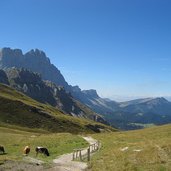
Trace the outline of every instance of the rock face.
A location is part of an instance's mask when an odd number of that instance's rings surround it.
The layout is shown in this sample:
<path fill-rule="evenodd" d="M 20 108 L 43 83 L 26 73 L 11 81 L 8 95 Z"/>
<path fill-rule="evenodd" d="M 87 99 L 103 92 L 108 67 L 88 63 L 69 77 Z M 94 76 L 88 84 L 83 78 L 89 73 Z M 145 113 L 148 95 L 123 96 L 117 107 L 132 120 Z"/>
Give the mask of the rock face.
<path fill-rule="evenodd" d="M 83 93 L 88 97 L 92 99 L 96 98 L 100 98 L 99 97 L 96 90 L 92 89 L 88 90 L 83 90 L 82 93 Z"/>
<path fill-rule="evenodd" d="M 94 114 L 96 116 L 95 112 L 91 111 L 91 112 L 83 112 L 85 111 L 81 109 L 81 108 L 73 98 L 70 93 L 67 93 L 63 87 L 59 86 L 58 86 L 55 84 L 49 81 L 44 81 L 45 84 L 53 95 L 53 96 L 55 99 L 57 107 L 63 111 L 65 111 L 65 113 L 68 113 L 74 116 L 76 115 L 77 116 L 81 117 L 88 118 L 88 117 L 87 113 L 92 113 L 92 115 Z M 91 117 L 90 119 L 92 119 Z"/>
<path fill-rule="evenodd" d="M 39 74 L 29 71 L 26 69 L 19 69 L 12 67 L 14 68 L 6 69 L 6 71 L 10 84 L 10 86 L 24 93 L 30 97 L 40 102 L 44 103 L 48 103 L 54 106 L 58 105 L 56 103 L 55 97 L 54 99 L 52 92 L 49 89 L 44 83 L 41 78 Z"/>
<path fill-rule="evenodd" d="M 9 85 L 8 78 L 6 74 L 3 70 L 0 70 L 0 83 L 6 84 Z"/>
<path fill-rule="evenodd" d="M 1 48 L 0 55 L 0 68 L 7 68 L 15 66 L 18 67 L 22 67 L 20 66 L 24 64 L 23 61 L 23 55 L 21 50 L 19 49 L 15 49 L 13 50 L 9 48 L 3 48 L 2 50 Z"/>

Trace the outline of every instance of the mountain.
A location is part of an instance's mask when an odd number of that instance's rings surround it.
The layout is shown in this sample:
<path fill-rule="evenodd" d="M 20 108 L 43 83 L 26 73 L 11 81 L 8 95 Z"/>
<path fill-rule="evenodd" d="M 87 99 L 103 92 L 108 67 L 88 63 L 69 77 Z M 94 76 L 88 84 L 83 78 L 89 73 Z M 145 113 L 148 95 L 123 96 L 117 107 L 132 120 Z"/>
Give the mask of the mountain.
<path fill-rule="evenodd" d="M 44 52 L 37 49 L 33 50 L 31 50 L 25 54 L 24 55 L 20 49 L 18 49 L 2 48 L 0 52 L 0 68 L 2 69 L 14 67 L 19 68 L 26 68 L 34 72 L 40 73 L 43 79 L 45 80 L 49 80 L 59 85 L 61 85 L 65 87 L 68 87 L 68 85 L 64 78 L 58 69 L 52 64 L 50 62 L 49 58 L 47 58 Z"/>
<path fill-rule="evenodd" d="M 70 93 L 67 93 L 64 88 L 56 85 L 56 84 L 49 81 L 43 81 L 40 76 L 39 74 L 33 72 L 23 68 L 19 69 L 18 69 L 14 67 L 4 70 L 6 71 L 0 70 L 0 73 L 3 73 L 1 77 L 1 79 L 8 81 L 9 85 L 17 90 L 42 103 L 50 104 L 51 105 L 59 109 L 66 114 L 70 114 L 70 115 L 82 118 L 85 118 L 100 122 L 107 124 L 107 122 L 100 116 L 87 107 L 78 102 L 74 99 L 73 98 Z M 6 82 L 1 82 L 4 83 Z"/>
<path fill-rule="evenodd" d="M 148 112 L 160 114 L 171 115 L 171 102 L 167 101 L 166 99 L 162 97 L 157 97 L 159 98 L 152 98 L 142 99 L 131 101 L 128 103 L 130 104 L 123 107 L 123 104 L 127 104 L 125 103 L 121 103 L 120 107 L 121 106 L 123 110 L 124 111 L 128 111 L 132 113 L 141 113 L 139 112 L 146 113 Z"/>
<path fill-rule="evenodd" d="M 96 91 L 97 90 L 90 89 L 92 90 L 74 91 L 74 97 L 98 113 L 104 114 L 110 112 L 112 112 L 118 109 L 118 107 L 119 107 L 117 102 L 109 100 L 110 99 L 107 99 L 99 97 Z"/>
<path fill-rule="evenodd" d="M 49 59 L 43 51 L 36 49 L 23 54 L 21 50 L 17 49 L 3 48 L 0 52 L 0 68 L 7 72 L 9 79 L 8 81 L 4 76 L 2 82 L 5 82 L 18 90 L 39 101 L 44 103 L 48 103 L 58 108 L 71 115 L 81 117 L 88 118 L 99 121 L 104 123 L 104 119 L 96 114 L 97 113 L 101 114 L 112 126 L 117 127 L 124 130 L 142 128 L 147 126 L 157 124 L 155 125 L 163 124 L 171 122 L 171 102 L 170 102 L 163 98 L 150 98 L 140 99 L 124 102 L 116 102 L 109 99 L 102 98 L 97 94 L 96 90 L 91 89 L 89 90 L 82 90 L 77 86 L 72 86 L 67 83 L 63 76 L 57 68 L 51 63 Z M 29 83 L 27 80 L 35 74 L 30 74 L 26 80 L 24 74 L 30 71 L 38 73 L 33 80 L 36 79 L 33 83 Z M 14 67 L 18 69 L 24 68 L 28 71 L 20 71 L 19 75 L 15 77 L 9 70 Z"/>
<path fill-rule="evenodd" d="M 117 127 L 124 130 L 133 129 L 143 128 L 150 125 L 157 125 L 166 124 L 171 122 L 171 102 L 167 101 L 165 98 L 161 97 L 162 98 L 151 98 L 139 99 L 126 102 L 123 102 L 119 103 L 119 109 L 110 113 L 105 114 L 105 119 Z"/>
<path fill-rule="evenodd" d="M 20 49 L 2 48 L 0 52 L 0 69 L 6 70 L 6 69 L 14 67 L 19 68 L 25 68 L 32 71 L 40 74 L 43 80 L 47 80 L 52 82 L 58 85 L 59 86 L 63 86 L 67 92 L 70 92 L 73 97 L 77 100 L 86 105 L 92 109 L 97 113 L 112 112 L 116 105 L 116 102 L 113 101 L 111 102 L 98 96 L 96 91 L 94 90 L 83 90 L 83 91 L 77 86 L 72 86 L 67 83 L 63 76 L 57 68 L 52 64 L 51 63 L 49 59 L 43 51 L 37 49 L 33 50 L 31 50 L 28 52 L 24 54 L 23 53 Z"/>
<path fill-rule="evenodd" d="M 106 125 L 87 119 L 69 116 L 70 115 L 65 115 L 59 110 L 51 106 L 46 104 L 40 103 L 8 86 L 4 84 L 0 84 L 0 114 L 0 125 L 11 126 L 16 126 L 25 128 L 40 129 L 52 132 L 60 132 L 81 133 L 85 132 L 89 133 L 105 131 L 114 131 L 114 129 Z"/>

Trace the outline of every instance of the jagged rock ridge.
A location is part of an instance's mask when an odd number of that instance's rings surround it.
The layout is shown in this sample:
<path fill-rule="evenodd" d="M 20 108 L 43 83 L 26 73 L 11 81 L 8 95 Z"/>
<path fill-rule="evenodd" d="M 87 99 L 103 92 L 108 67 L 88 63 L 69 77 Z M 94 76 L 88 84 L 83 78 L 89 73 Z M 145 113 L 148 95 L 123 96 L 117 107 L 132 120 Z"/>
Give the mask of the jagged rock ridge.
<path fill-rule="evenodd" d="M 51 64 L 49 59 L 43 51 L 37 49 L 33 50 L 31 50 L 25 54 L 24 55 L 20 49 L 2 48 L 0 52 L 0 69 L 4 69 L 13 67 L 20 68 L 26 68 L 34 72 L 40 73 L 43 79 L 45 80 L 49 80 L 59 85 L 66 87 L 68 87 L 68 85 L 64 78 L 58 69 L 52 64 Z"/>

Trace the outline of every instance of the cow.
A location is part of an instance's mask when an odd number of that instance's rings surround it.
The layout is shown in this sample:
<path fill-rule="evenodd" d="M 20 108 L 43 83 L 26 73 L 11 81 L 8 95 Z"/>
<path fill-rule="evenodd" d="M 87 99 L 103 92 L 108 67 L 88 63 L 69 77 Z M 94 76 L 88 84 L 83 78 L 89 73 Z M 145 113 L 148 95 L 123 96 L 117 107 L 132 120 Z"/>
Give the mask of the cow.
<path fill-rule="evenodd" d="M 30 151 L 30 147 L 29 146 L 25 146 L 24 151 L 23 149 L 24 155 L 28 155 Z"/>
<path fill-rule="evenodd" d="M 0 145 L 0 153 L 1 151 L 4 155 L 5 152 L 4 147 Z"/>
<path fill-rule="evenodd" d="M 36 155 L 37 157 L 38 153 L 42 153 L 47 156 L 49 156 L 49 153 L 47 148 L 43 147 L 36 147 L 35 152 L 36 150 Z"/>

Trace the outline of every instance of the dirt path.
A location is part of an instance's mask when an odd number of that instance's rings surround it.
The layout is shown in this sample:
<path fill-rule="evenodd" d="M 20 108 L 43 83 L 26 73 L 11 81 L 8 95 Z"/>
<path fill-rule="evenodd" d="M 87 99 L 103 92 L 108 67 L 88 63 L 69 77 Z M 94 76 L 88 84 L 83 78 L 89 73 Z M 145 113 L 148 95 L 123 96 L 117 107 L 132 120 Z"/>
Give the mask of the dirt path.
<path fill-rule="evenodd" d="M 51 170 L 54 171 L 56 170 L 61 171 L 82 171 L 86 170 L 88 166 L 87 163 L 84 162 L 72 161 L 72 155 L 73 155 L 71 152 L 70 154 L 66 154 L 58 157 L 58 158 L 53 160 L 54 164 L 55 162 L 55 167 Z M 97 142 L 97 140 L 96 140 L 91 137 L 83 137 L 89 144 L 93 144 Z M 83 155 L 86 154 L 87 150 L 87 148 L 85 148 L 82 152 Z"/>

